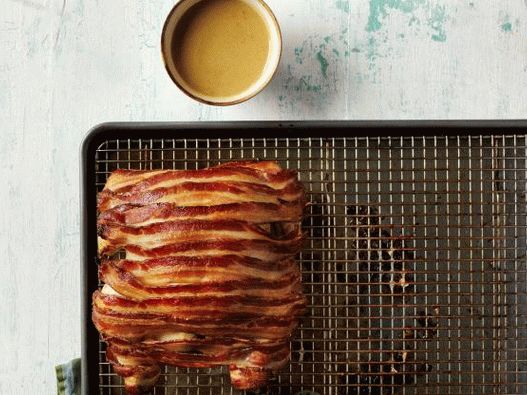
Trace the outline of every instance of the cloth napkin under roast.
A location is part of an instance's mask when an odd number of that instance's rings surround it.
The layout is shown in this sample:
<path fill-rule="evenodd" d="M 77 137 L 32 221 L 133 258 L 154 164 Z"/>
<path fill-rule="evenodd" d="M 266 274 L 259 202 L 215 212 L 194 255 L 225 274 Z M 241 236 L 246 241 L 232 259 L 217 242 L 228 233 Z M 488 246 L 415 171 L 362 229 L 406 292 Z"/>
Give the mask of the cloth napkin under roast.
<path fill-rule="evenodd" d="M 72 361 L 56 366 L 57 386 L 57 395 L 81 395 L 81 359 L 74 359 Z M 295 394 L 297 395 L 318 395 L 317 393 L 309 391 L 305 391 Z"/>

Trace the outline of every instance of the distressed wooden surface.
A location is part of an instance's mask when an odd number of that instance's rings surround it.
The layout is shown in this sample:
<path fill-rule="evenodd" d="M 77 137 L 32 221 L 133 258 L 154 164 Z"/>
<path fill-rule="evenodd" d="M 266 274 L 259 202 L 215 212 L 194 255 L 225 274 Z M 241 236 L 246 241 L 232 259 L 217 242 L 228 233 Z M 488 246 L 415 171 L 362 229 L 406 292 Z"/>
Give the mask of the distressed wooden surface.
<path fill-rule="evenodd" d="M 285 48 L 278 75 L 264 92 L 250 102 L 230 108 L 213 108 L 195 103 L 176 90 L 165 73 L 159 55 L 160 28 L 174 0 L 141 1 L 25 0 L 0 0 L 0 178 L 1 225 L 0 274 L 0 394 L 49 394 L 55 392 L 54 365 L 80 354 L 78 147 L 87 130 L 96 123 L 112 120 L 172 120 L 293 119 L 508 118 L 527 118 L 527 0 L 287 0 L 268 0 L 282 25 Z"/>

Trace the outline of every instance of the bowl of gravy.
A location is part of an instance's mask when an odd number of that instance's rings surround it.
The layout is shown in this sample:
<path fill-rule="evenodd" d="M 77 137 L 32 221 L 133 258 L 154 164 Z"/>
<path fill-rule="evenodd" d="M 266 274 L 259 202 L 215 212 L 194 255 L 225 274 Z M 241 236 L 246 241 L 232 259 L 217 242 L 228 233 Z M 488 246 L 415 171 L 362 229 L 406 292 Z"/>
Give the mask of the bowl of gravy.
<path fill-rule="evenodd" d="M 180 0 L 172 9 L 164 24 L 161 41 L 162 56 L 169 76 L 180 89 L 189 96 L 203 103 L 214 105 L 233 105 L 250 99 L 265 88 L 277 70 L 281 54 L 282 42 L 280 29 L 275 16 L 263 0 Z"/>

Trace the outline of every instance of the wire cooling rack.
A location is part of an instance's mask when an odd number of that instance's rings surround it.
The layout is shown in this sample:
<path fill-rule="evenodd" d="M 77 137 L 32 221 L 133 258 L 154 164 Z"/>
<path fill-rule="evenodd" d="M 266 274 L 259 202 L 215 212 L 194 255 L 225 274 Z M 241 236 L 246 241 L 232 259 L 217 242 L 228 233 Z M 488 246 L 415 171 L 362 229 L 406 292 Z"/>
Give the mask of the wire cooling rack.
<path fill-rule="evenodd" d="M 302 390 L 316 391 L 320 394 L 527 394 L 526 294 L 527 288 L 526 228 L 527 136 L 478 136 L 420 137 L 157 139 L 109 139 L 100 144 L 95 153 L 95 187 L 100 192 L 110 173 L 117 168 L 138 169 L 198 169 L 237 159 L 278 160 L 284 167 L 297 169 L 311 200 L 304 223 L 307 240 L 299 259 L 309 307 L 300 327 L 293 335 L 291 363 L 260 394 L 293 394 Z M 166 367 L 153 394 L 239 394 L 232 389 L 225 369 L 183 369 Z M 99 341 L 99 394 L 124 394 L 122 382 L 106 361 L 104 343 Z"/>

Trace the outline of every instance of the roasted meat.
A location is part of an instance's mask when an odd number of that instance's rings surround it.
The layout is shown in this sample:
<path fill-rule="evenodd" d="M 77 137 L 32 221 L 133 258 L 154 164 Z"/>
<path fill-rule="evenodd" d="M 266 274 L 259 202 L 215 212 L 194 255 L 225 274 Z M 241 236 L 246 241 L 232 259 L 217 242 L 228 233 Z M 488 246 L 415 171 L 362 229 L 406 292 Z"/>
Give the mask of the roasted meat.
<path fill-rule="evenodd" d="M 220 166 L 199 170 L 170 170 L 148 171 L 118 170 L 112 173 L 99 197 L 98 231 L 100 264 L 99 277 L 104 286 L 93 294 L 93 321 L 107 344 L 107 357 L 116 372 L 123 377 L 129 394 L 141 393 L 155 385 L 160 373 L 160 364 L 189 367 L 229 366 L 232 386 L 239 389 L 253 389 L 265 385 L 272 374 L 289 362 L 289 339 L 306 305 L 301 290 L 299 267 L 294 258 L 301 248 L 302 236 L 300 226 L 305 200 L 304 191 L 295 171 L 282 169 L 276 162 L 232 162 Z"/>

